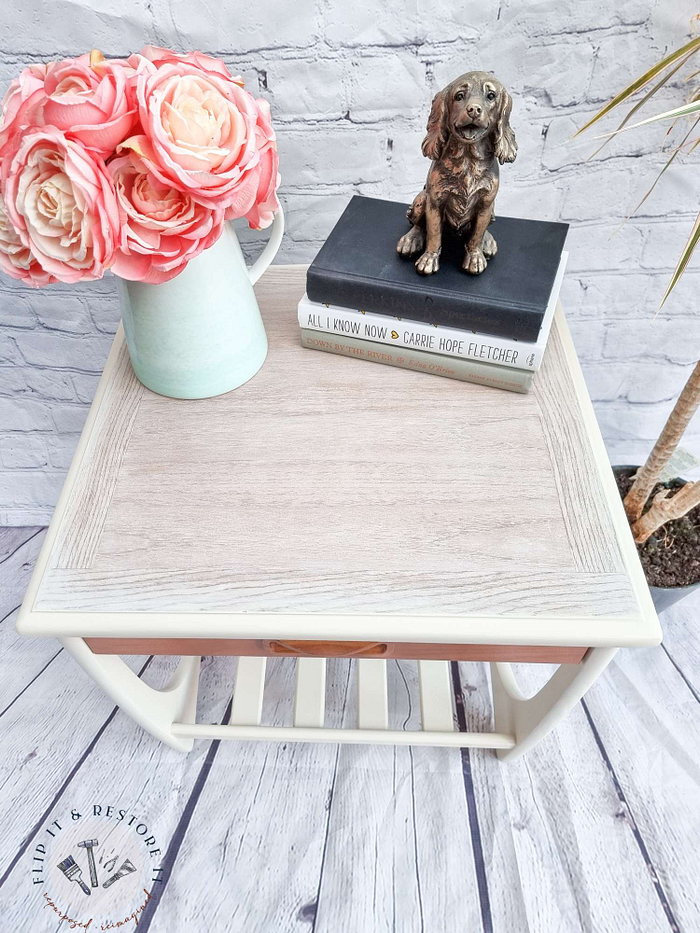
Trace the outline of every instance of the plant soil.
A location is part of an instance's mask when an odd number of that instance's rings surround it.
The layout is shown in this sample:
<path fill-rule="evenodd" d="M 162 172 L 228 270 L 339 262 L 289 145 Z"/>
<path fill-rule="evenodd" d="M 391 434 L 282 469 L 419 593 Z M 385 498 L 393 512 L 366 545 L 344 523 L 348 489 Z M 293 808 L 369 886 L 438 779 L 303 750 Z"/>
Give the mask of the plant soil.
<path fill-rule="evenodd" d="M 649 586 L 664 587 L 682 587 L 700 582 L 700 506 L 697 506 L 680 519 L 670 521 L 655 532 L 644 544 L 637 547 Z M 623 499 L 632 484 L 636 468 L 615 471 L 618 488 Z M 656 484 L 643 512 L 648 511 L 655 494 L 662 489 L 678 490 L 685 484 L 680 478 Z"/>

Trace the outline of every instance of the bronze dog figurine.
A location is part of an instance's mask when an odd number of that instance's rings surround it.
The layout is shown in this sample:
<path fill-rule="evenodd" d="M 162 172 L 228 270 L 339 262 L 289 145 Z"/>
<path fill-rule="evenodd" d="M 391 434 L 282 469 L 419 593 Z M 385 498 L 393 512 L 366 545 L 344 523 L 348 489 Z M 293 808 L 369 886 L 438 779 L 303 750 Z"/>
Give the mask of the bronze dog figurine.
<path fill-rule="evenodd" d="M 418 273 L 427 275 L 438 272 L 443 223 L 449 223 L 457 233 L 466 237 L 465 254 L 462 268 L 473 275 L 483 272 L 489 259 L 497 253 L 497 243 L 486 227 L 494 218 L 493 207 L 499 185 L 499 163 L 514 162 L 517 152 L 517 143 L 509 122 L 513 100 L 499 80 L 485 72 L 469 72 L 460 76 L 434 96 L 422 148 L 423 155 L 432 160 L 425 185 L 406 213 L 413 227 L 398 242 L 396 251 L 404 257 L 423 251 L 415 264 Z"/>

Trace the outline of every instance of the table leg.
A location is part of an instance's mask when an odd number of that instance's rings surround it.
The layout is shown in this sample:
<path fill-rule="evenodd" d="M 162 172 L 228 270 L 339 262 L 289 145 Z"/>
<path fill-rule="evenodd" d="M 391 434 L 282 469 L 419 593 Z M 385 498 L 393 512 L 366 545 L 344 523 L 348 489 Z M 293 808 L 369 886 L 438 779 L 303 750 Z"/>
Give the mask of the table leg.
<path fill-rule="evenodd" d="M 193 748 L 194 738 L 174 736 L 172 730 L 173 722 L 194 723 L 199 679 L 200 656 L 182 657 L 168 684 L 162 689 L 153 688 L 142 681 L 118 655 L 100 655 L 93 653 L 81 637 L 62 637 L 60 642 L 90 676 L 114 701 L 123 711 L 154 736 L 175 749 L 185 752 Z"/>
<path fill-rule="evenodd" d="M 497 754 L 504 761 L 513 760 L 531 749 L 553 729 L 572 709 L 611 661 L 618 648 L 591 648 L 580 664 L 561 664 L 548 682 L 532 697 L 526 697 L 518 686 L 510 662 L 491 662 L 491 674 L 494 709 L 495 731 L 515 735 L 515 745 L 509 749 L 498 749 Z"/>

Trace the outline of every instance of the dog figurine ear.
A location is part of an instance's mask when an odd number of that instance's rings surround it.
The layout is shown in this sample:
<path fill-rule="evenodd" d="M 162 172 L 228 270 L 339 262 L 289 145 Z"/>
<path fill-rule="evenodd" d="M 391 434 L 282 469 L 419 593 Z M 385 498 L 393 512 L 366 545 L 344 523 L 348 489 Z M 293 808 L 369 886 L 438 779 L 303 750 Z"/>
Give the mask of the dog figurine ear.
<path fill-rule="evenodd" d="M 509 120 L 512 108 L 512 99 L 506 90 L 502 90 L 501 109 L 495 133 L 495 154 L 500 164 L 515 161 L 518 149 L 514 133 L 510 126 Z"/>
<path fill-rule="evenodd" d="M 427 133 L 422 142 L 422 152 L 424 156 L 434 161 L 439 160 L 448 136 L 446 122 L 447 107 L 446 102 L 446 92 L 444 88 L 434 96 L 426 128 Z"/>

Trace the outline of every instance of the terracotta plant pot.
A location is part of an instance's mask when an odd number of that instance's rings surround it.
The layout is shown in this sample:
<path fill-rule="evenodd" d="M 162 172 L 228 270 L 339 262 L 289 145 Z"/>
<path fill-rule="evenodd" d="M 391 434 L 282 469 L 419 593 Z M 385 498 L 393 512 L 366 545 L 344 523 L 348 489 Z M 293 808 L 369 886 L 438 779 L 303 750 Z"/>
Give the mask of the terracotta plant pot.
<path fill-rule="evenodd" d="M 649 587 L 657 613 L 661 613 L 675 603 L 682 599 L 689 594 L 700 588 L 700 581 L 686 586 L 668 587 L 660 587 L 649 585 Z M 613 472 L 616 474 L 626 471 L 639 469 L 639 465 L 619 465 L 613 467 Z M 681 479 L 682 484 L 687 481 Z"/>

